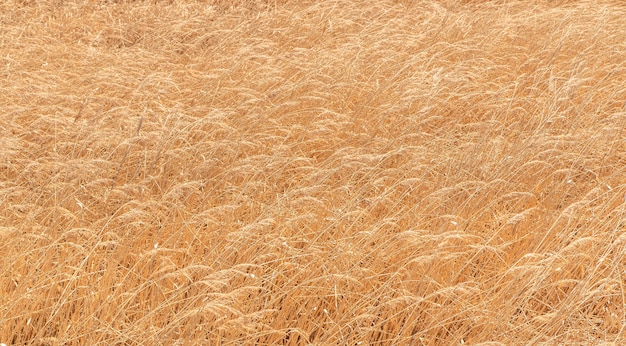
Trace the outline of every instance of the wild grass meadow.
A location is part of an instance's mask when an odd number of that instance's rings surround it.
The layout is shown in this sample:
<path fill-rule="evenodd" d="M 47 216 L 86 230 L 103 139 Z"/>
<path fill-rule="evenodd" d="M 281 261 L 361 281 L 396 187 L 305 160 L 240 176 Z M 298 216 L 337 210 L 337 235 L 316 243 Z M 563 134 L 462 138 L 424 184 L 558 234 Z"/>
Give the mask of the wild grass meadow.
<path fill-rule="evenodd" d="M 325 1 L 261 0 L 8 0 L 0 2 L 0 344 L 13 345 L 616 345 L 626 344 L 626 5 L 621 1 L 329 0 Z"/>

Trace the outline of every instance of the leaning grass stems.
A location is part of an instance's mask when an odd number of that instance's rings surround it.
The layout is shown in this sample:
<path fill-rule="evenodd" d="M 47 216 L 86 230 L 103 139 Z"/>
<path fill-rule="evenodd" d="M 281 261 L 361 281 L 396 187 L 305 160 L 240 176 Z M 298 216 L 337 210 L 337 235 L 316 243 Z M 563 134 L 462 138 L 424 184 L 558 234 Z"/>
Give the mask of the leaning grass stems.
<path fill-rule="evenodd" d="M 334 1 L 314 2 L 276 1 L 196 2 L 9 1 L 0 5 L 0 252 L 0 341 L 9 344 L 378 344 L 540 343 L 589 344 L 601 341 L 624 343 L 625 156 L 626 83 L 623 5 L 615 2 L 475 1 Z"/>

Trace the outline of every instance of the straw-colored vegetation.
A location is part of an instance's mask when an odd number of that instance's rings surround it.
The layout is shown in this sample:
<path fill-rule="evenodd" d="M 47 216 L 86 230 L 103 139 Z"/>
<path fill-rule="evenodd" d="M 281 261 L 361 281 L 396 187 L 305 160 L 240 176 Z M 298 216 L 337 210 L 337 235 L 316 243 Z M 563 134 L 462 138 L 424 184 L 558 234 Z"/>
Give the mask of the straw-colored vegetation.
<path fill-rule="evenodd" d="M 8 345 L 377 344 L 569 344 L 626 343 L 625 299 L 626 271 L 626 9 L 620 1 L 333 1 L 173 1 L 17 0 L 0 3 L 0 342 Z"/>

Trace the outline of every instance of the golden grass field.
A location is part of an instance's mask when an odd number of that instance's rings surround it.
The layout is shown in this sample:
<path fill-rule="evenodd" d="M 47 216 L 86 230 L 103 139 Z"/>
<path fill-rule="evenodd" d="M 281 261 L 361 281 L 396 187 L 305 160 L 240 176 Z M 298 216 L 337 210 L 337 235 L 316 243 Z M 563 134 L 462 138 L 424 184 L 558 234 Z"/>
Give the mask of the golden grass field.
<path fill-rule="evenodd" d="M 9 345 L 445 345 L 626 344 L 626 5 L 619 1 L 343 1 L 205 1 L 6 0 L 0 6 L 0 342 Z"/>

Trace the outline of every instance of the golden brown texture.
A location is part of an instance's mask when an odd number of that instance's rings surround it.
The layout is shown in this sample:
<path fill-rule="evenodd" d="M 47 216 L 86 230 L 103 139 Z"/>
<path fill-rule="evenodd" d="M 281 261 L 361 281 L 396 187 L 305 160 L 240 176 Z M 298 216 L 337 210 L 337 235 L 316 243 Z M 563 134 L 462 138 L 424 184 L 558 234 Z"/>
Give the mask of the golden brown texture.
<path fill-rule="evenodd" d="M 626 10 L 620 2 L 592 1 L 274 1 L 53 1 L 21 0 L 0 3 L 0 342 L 15 345 L 370 344 L 562 344 L 625 343 L 626 155 Z"/>

